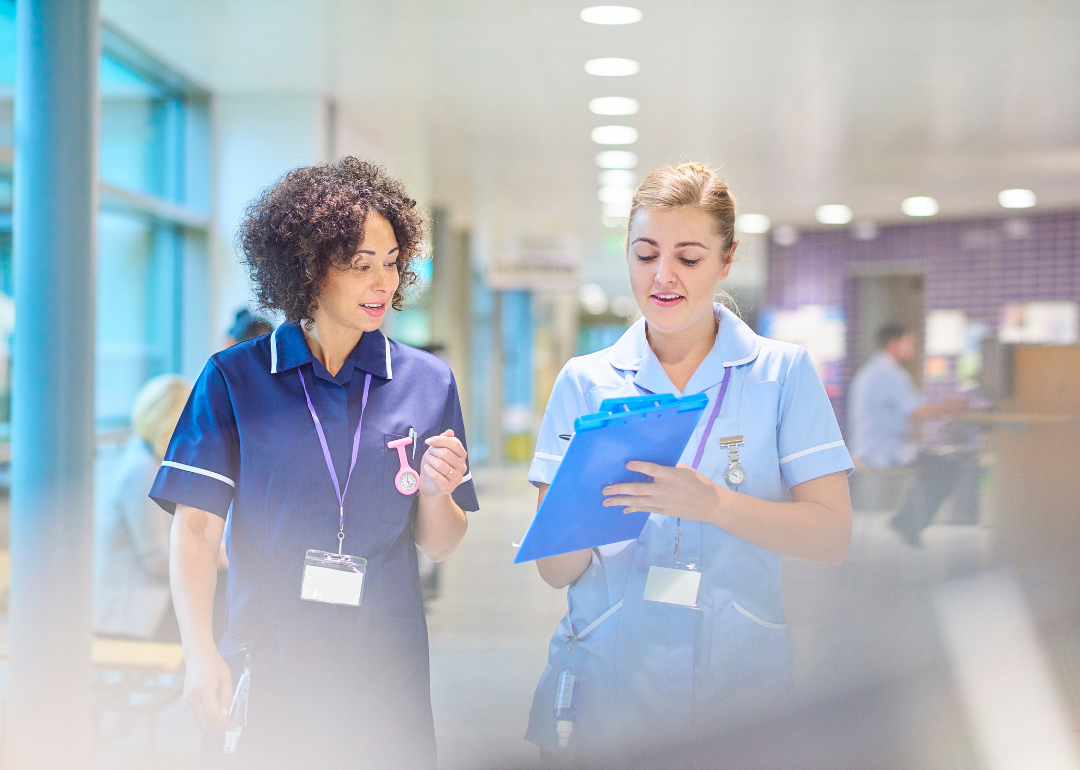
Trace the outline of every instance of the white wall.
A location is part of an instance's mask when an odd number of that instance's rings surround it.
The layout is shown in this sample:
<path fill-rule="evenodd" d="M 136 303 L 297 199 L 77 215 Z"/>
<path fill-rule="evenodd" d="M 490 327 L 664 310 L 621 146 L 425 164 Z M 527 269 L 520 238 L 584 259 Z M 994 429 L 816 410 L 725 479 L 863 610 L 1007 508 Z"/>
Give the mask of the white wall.
<path fill-rule="evenodd" d="M 213 219 L 210 249 L 210 322 L 211 346 L 215 351 L 239 308 L 250 301 L 251 296 L 245 270 L 238 262 L 232 246 L 236 229 L 247 203 L 264 188 L 291 168 L 323 161 L 326 146 L 325 101 L 321 96 L 300 94 L 225 94 L 214 97 L 213 128 L 215 142 L 213 188 Z"/>

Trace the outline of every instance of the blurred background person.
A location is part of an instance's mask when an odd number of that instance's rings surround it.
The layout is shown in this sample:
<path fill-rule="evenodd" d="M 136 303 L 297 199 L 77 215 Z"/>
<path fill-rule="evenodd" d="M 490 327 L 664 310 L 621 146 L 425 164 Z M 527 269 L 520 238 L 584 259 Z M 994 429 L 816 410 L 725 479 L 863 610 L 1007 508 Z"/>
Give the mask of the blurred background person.
<path fill-rule="evenodd" d="M 170 642 L 180 642 L 179 630 L 171 602 L 168 573 L 171 518 L 147 496 L 171 436 L 190 393 L 192 385 L 180 375 L 161 375 L 148 381 L 138 393 L 131 413 L 132 432 L 118 464 L 107 500 L 95 521 L 94 629 L 97 634 Z"/>
<path fill-rule="evenodd" d="M 234 323 L 230 328 L 223 341 L 223 347 L 227 348 L 236 344 L 273 332 L 273 327 L 269 321 L 262 317 L 252 313 L 246 306 L 237 311 Z"/>
<path fill-rule="evenodd" d="M 914 472 L 914 479 L 904 502 L 889 524 L 909 545 L 920 546 L 920 534 L 930 522 L 944 500 L 955 490 L 960 466 L 971 458 L 965 453 L 935 451 L 920 447 L 915 434 L 918 424 L 957 413 L 966 407 L 967 401 L 963 396 L 955 396 L 939 403 L 931 403 L 926 400 L 903 365 L 918 354 L 918 341 L 914 332 L 899 324 L 888 324 L 880 329 L 878 335 L 880 350 L 861 368 L 852 382 L 849 427 L 852 450 L 858 464 L 869 472 L 908 468 Z"/>

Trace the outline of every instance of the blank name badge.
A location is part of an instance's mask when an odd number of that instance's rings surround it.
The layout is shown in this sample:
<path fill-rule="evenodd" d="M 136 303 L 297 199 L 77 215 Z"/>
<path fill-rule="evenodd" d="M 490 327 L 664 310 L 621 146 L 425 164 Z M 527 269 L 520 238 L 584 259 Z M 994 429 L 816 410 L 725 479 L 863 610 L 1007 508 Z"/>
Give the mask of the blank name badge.
<path fill-rule="evenodd" d="M 702 572 L 695 570 L 656 566 L 650 566 L 643 597 L 647 601 L 660 602 L 696 608 L 696 603 Z"/>
<path fill-rule="evenodd" d="M 365 558 L 337 554 L 313 549 L 306 552 L 302 583 L 301 596 L 302 600 L 341 605 L 360 606 L 367 561 Z"/>

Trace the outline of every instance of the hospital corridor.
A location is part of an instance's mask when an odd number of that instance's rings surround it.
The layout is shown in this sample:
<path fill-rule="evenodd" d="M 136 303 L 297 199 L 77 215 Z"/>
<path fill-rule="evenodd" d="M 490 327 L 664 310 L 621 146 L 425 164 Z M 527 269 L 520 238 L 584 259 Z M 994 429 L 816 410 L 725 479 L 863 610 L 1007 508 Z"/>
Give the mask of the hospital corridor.
<path fill-rule="evenodd" d="M 759 0 L 139 0 L 0 0 L 0 770 L 962 770 L 1080 770 L 1080 0 Z"/>

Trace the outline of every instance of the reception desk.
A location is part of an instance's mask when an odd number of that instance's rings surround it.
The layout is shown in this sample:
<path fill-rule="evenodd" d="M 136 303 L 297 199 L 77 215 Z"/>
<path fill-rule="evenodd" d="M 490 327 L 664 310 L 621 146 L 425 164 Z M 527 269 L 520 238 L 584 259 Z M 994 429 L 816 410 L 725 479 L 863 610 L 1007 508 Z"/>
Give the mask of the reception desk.
<path fill-rule="evenodd" d="M 987 428 L 988 446 L 994 459 L 987 513 L 996 560 L 1015 565 L 1029 578 L 1067 589 L 1080 589 L 1080 346 L 1019 346 L 1013 351 L 1012 392 L 993 412 L 960 414 L 955 419 L 979 424 Z"/>

